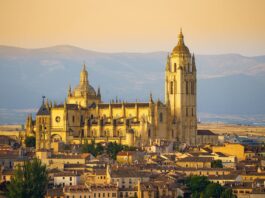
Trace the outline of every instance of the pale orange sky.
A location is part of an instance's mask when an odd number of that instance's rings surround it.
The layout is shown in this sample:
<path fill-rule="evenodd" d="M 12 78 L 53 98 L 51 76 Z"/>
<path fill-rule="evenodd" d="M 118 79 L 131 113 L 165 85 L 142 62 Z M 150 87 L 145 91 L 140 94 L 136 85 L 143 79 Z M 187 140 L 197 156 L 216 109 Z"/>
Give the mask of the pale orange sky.
<path fill-rule="evenodd" d="M 133 52 L 140 52 L 164 50 L 168 51 L 172 49 L 177 41 L 177 37 L 180 27 L 182 27 L 186 42 L 190 50 L 198 54 L 235 53 L 239 53 L 245 55 L 258 55 L 265 54 L 265 0 L 186 0 L 184 1 L 172 0 L 56 0 L 0 0 L 0 45 L 8 45 L 29 48 L 35 48 L 66 44 L 73 45 L 87 49 L 108 52 L 118 52 L 122 51 Z"/>

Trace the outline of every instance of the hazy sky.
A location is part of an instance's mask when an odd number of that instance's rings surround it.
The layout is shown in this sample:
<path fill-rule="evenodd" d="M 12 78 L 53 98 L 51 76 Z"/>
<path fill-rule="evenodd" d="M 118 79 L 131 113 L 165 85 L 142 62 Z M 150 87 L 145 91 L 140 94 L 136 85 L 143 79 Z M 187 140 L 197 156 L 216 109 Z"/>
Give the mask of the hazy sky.
<path fill-rule="evenodd" d="M 82 0 L 0 0 L 0 45 L 9 45 L 30 48 L 34 48 L 45 47 L 55 45 L 67 44 L 93 50 L 109 52 L 125 51 L 132 52 L 139 52 L 163 50 L 171 50 L 177 42 L 177 37 L 180 27 L 182 27 L 186 42 L 192 52 L 203 54 L 228 53 L 232 52 L 246 55 L 258 55 L 265 54 L 265 0 L 183 0 L 181 1 L 175 0 Z"/>

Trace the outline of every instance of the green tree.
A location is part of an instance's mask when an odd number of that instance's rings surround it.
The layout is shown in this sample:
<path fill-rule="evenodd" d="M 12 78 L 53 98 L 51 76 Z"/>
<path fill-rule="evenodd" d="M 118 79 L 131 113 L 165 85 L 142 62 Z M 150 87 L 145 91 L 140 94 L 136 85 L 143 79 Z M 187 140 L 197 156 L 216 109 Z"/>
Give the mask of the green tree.
<path fill-rule="evenodd" d="M 236 195 L 234 195 L 231 188 L 227 188 L 222 192 L 221 197 L 222 198 L 236 198 Z"/>
<path fill-rule="evenodd" d="M 23 166 L 19 166 L 15 169 L 15 173 L 13 178 L 11 180 L 10 184 L 7 185 L 7 197 L 12 198 L 43 198 L 46 192 L 48 181 L 48 176 L 46 168 L 46 166 L 41 164 L 41 161 L 35 158 L 31 161 L 26 161 Z"/>
<path fill-rule="evenodd" d="M 95 149 L 95 151 L 97 154 L 98 155 L 102 154 L 104 151 L 104 147 L 101 145 L 103 144 L 97 143 Z"/>
<path fill-rule="evenodd" d="M 104 151 L 104 147 L 99 143 L 95 144 L 95 143 L 94 139 L 91 143 L 92 144 L 88 144 L 88 142 L 86 139 L 83 145 L 82 143 L 81 150 L 81 152 L 84 153 L 91 153 L 92 155 L 96 157 L 98 155 L 102 154 Z"/>
<path fill-rule="evenodd" d="M 114 143 L 110 142 L 109 144 L 108 142 L 107 149 L 107 153 L 111 158 L 115 160 L 118 152 L 122 151 L 124 147 L 122 146 L 124 145 L 118 144 L 115 142 Z"/>
<path fill-rule="evenodd" d="M 203 197 L 206 198 L 210 198 L 208 197 L 215 198 L 220 198 L 221 194 L 222 194 L 223 188 L 220 184 L 214 183 L 209 183 L 206 187 L 203 192 Z"/>
<path fill-rule="evenodd" d="M 186 183 L 187 187 L 192 191 L 193 197 L 200 197 L 200 193 L 203 192 L 207 185 L 210 183 L 207 177 L 203 176 L 192 176 L 187 178 Z"/>
<path fill-rule="evenodd" d="M 27 136 L 25 139 L 25 143 L 26 147 L 34 147 L 35 149 L 36 142 L 36 138 L 33 136 Z"/>
<path fill-rule="evenodd" d="M 215 160 L 211 162 L 211 167 L 214 168 L 223 168 L 223 165 L 221 160 Z"/>

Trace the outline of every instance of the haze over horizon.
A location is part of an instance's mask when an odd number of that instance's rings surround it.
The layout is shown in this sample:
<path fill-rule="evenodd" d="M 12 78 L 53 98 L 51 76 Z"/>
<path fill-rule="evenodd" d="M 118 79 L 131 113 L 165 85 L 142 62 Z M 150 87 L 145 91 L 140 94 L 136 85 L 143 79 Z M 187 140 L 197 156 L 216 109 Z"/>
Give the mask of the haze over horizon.
<path fill-rule="evenodd" d="M 0 38 L 0 45 L 13 46 L 25 48 L 40 48 L 61 45 L 71 45 L 85 49 L 103 52 L 138 52 L 171 51 L 177 41 L 177 35 L 181 27 L 185 37 L 185 41 L 190 50 L 196 54 L 212 54 L 235 53 L 241 54 L 247 56 L 263 55 L 265 51 L 265 15 L 263 14 L 265 5 L 265 1 L 259 0 L 252 1 L 248 0 L 222 1 L 213 0 L 191 1 L 177 1 L 173 0 L 161 1 L 124 1 L 120 0 L 106 1 L 81 0 L 75 1 L 65 1 L 61 0 L 55 1 L 49 0 L 43 1 L 27 0 L 23 1 L 14 0 L 1 2 L 0 11 L 0 25 L 1 29 Z"/>

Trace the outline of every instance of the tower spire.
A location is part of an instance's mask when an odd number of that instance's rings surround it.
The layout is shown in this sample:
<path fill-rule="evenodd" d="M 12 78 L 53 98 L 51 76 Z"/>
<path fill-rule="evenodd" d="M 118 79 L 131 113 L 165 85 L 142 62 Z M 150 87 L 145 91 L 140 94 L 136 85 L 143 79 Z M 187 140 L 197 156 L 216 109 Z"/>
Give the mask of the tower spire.
<path fill-rule="evenodd" d="M 42 103 L 44 106 L 45 100 L 45 96 L 43 94 L 42 99 Z"/>
<path fill-rule="evenodd" d="M 98 87 L 97 96 L 100 97 L 101 97 L 101 94 L 100 87 Z"/>
<path fill-rule="evenodd" d="M 182 28 L 180 28 L 180 32 L 178 36 L 179 39 L 178 44 L 179 45 L 183 45 L 184 43 L 184 37 L 182 32 Z"/>
<path fill-rule="evenodd" d="M 83 66 L 83 71 L 86 71 L 86 65 L 84 61 Z"/>
<path fill-rule="evenodd" d="M 80 74 L 80 85 L 85 85 L 85 87 L 88 83 L 88 73 L 86 69 L 86 65 L 84 62 L 82 70 Z"/>
<path fill-rule="evenodd" d="M 68 96 L 71 96 L 71 85 L 69 84 L 68 92 Z"/>
<path fill-rule="evenodd" d="M 153 103 L 153 99 L 152 94 L 150 91 L 149 102 L 152 103 Z"/>
<path fill-rule="evenodd" d="M 169 53 L 167 57 L 166 71 L 169 71 L 170 69 L 170 58 Z"/>

